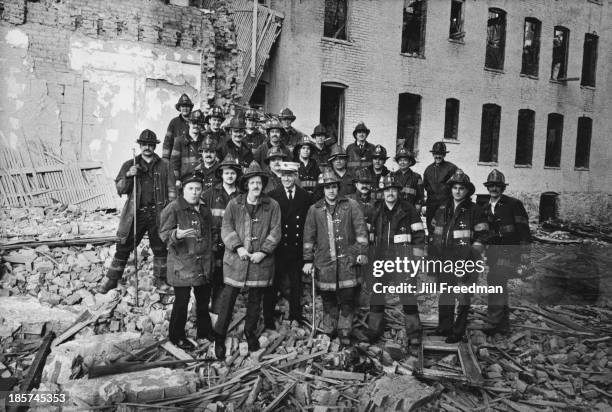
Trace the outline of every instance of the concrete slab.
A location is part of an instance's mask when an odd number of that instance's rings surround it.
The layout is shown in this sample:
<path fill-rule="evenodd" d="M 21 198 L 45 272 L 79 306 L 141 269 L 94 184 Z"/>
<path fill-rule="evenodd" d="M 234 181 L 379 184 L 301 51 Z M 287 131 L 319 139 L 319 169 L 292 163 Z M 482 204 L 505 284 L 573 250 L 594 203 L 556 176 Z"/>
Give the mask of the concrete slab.
<path fill-rule="evenodd" d="M 7 324 L 26 324 L 47 322 L 48 329 L 60 333 L 74 322 L 78 316 L 78 313 L 68 310 L 41 304 L 38 299 L 31 296 L 5 296 L 0 298 L 0 314 Z"/>
<path fill-rule="evenodd" d="M 92 406 L 115 404 L 119 402 L 148 402 L 186 395 L 196 391 L 197 376 L 195 372 L 165 368 L 157 368 L 148 370 L 102 377 L 89 380 L 73 380 L 60 385 L 62 390 L 66 392 L 70 398 L 77 398 Z"/>
<path fill-rule="evenodd" d="M 435 394 L 435 389 L 412 376 L 398 375 L 386 375 L 369 384 L 360 399 L 359 411 L 377 411 L 400 410 L 415 410 L 433 398 Z"/>

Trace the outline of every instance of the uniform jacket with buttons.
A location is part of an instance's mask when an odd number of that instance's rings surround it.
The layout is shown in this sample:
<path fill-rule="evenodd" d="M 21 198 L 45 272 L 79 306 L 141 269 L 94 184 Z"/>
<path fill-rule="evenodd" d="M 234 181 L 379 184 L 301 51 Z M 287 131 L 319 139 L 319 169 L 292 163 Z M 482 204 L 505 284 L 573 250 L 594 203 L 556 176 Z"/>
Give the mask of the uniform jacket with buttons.
<path fill-rule="evenodd" d="M 237 190 L 228 195 L 227 191 L 224 188 L 222 183 L 217 183 L 216 185 L 202 193 L 201 198 L 203 204 L 210 208 L 212 216 L 212 243 L 215 256 L 218 261 L 216 264 L 221 265 L 224 251 L 224 246 L 221 237 L 221 227 L 224 213 L 229 201 L 239 195 L 239 191 Z"/>
<path fill-rule="evenodd" d="M 187 136 L 189 132 L 189 125 L 188 121 L 180 115 L 171 120 L 168 126 L 166 134 L 164 140 L 162 150 L 162 158 L 169 161 L 175 140 L 177 140 L 179 136 Z"/>
<path fill-rule="evenodd" d="M 154 201 L 156 206 L 157 218 L 157 222 L 159 225 L 159 217 L 164 207 L 172 200 L 176 198 L 175 182 L 173 175 L 170 171 L 168 161 L 159 157 L 157 154 L 153 154 L 153 158 L 151 162 L 147 163 L 143 160 L 141 155 L 136 156 L 136 163 L 142 168 L 146 167 L 147 169 L 142 169 L 141 173 L 153 173 L 153 185 Z M 127 199 L 122 210 L 118 227 L 117 236 L 121 244 L 125 243 L 133 227 L 134 211 L 133 186 L 134 178 L 125 176 L 134 163 L 133 159 L 124 162 L 115 180 L 116 189 L 119 196 L 123 195 L 127 195 Z M 140 180 L 137 174 L 136 179 L 137 179 L 136 208 L 140 208 L 141 184 L 139 184 Z"/>
<path fill-rule="evenodd" d="M 434 162 L 425 169 L 423 177 L 423 182 L 424 188 L 427 192 L 427 199 L 426 203 L 429 205 L 438 205 L 445 202 L 447 200 L 451 199 L 450 189 L 446 183 L 455 172 L 457 170 L 457 166 L 450 162 L 444 160 L 438 165 Z"/>
<path fill-rule="evenodd" d="M 203 190 L 205 191 L 209 189 L 222 180 L 216 175 L 218 167 L 219 169 L 220 162 L 216 161 L 210 168 L 206 168 L 203 161 L 200 161 L 193 170 L 199 173 L 203 179 Z"/>
<path fill-rule="evenodd" d="M 356 259 L 358 255 L 367 255 L 368 244 L 367 231 L 363 214 L 357 202 L 344 196 L 338 196 L 333 214 L 328 212 L 325 199 L 319 200 L 309 208 L 304 229 L 303 257 L 305 262 L 313 262 L 316 269 L 316 282 L 319 290 L 333 291 L 338 289 L 355 287 L 359 284 L 359 280 L 356 268 Z"/>
<path fill-rule="evenodd" d="M 374 153 L 375 149 L 375 145 L 366 141 L 365 141 L 361 149 L 356 142 L 348 145 L 346 149 L 346 152 L 348 156 L 347 167 L 349 170 L 354 171 L 359 169 L 366 168 L 372 164 L 372 157 Z"/>
<path fill-rule="evenodd" d="M 291 259 L 301 260 L 303 252 L 303 239 L 304 225 L 308 211 L 312 203 L 311 195 L 305 190 L 294 184 L 293 195 L 293 200 L 289 201 L 285 188 L 282 185 L 268 194 L 279 203 L 281 212 L 282 238 L 276 250 L 276 255 L 282 257 L 284 260 Z"/>
<path fill-rule="evenodd" d="M 200 150 L 204 141 L 205 141 L 203 135 L 199 134 L 197 139 L 193 140 L 189 135 L 181 136 L 175 139 L 170 160 L 171 166 L 176 180 L 180 179 L 184 175 L 195 169 L 201 159 Z"/>
<path fill-rule="evenodd" d="M 248 213 L 247 206 L 247 194 L 241 194 L 229 202 L 223 217 L 221 235 L 225 248 L 223 267 L 224 283 L 236 287 L 267 287 L 272 285 L 274 273 L 274 252 L 281 239 L 281 217 L 280 208 L 277 202 L 263 193 L 258 200 L 253 216 Z M 251 263 L 249 260 L 241 261 L 236 251 L 242 245 L 249 253 L 262 252 L 266 254 L 265 258 L 258 264 Z"/>
<path fill-rule="evenodd" d="M 530 241 L 530 232 L 527 213 L 521 201 L 515 198 L 502 194 L 500 198 L 496 204 L 493 212 L 489 203 L 487 203 L 484 210 L 489 226 L 491 234 L 487 254 L 491 260 L 490 264 L 500 264 L 504 266 L 515 267 L 520 263 L 520 254 L 524 249 L 519 245 L 527 245 Z"/>
<path fill-rule="evenodd" d="M 432 222 L 434 230 L 431 249 L 432 255 L 446 259 L 479 259 L 489 238 L 489 228 L 486 216 L 482 209 L 469 199 L 464 199 L 455 209 L 453 200 L 448 201 L 437 209 Z"/>
<path fill-rule="evenodd" d="M 188 204 L 182 196 L 172 202 L 162 211 L 160 237 L 166 244 L 168 249 L 167 268 L 167 280 L 169 285 L 177 287 L 197 286 L 209 283 L 213 263 L 212 252 L 212 240 L 211 236 L 212 216 L 209 208 L 200 203 L 199 212 L 195 207 Z M 177 240 L 176 234 L 177 228 L 184 229 L 194 228 L 197 237 L 189 237 Z"/>
<path fill-rule="evenodd" d="M 220 160 L 224 159 L 228 154 L 235 158 L 239 160 L 240 165 L 243 169 L 248 167 L 253 160 L 253 154 L 247 145 L 242 141 L 240 147 L 236 146 L 232 139 L 220 143 L 217 149 L 217 155 Z"/>
<path fill-rule="evenodd" d="M 414 206 L 421 206 L 424 200 L 423 181 L 420 174 L 415 172 L 409 168 L 404 172 L 398 170 L 391 173 L 397 183 L 402 186 L 400 193 L 400 199 L 407 201 Z"/>

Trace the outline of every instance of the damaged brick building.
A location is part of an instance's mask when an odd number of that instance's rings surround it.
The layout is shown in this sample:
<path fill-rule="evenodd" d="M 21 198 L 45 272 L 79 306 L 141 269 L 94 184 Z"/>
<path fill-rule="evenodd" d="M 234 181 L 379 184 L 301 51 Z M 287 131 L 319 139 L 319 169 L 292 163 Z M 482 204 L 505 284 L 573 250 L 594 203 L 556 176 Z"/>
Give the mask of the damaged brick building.
<path fill-rule="evenodd" d="M 263 79 L 266 109 L 274 113 L 287 106 L 295 110 L 297 129 L 310 132 L 319 121 L 335 130 L 345 145 L 352 142 L 351 131 L 361 119 L 372 129 L 371 142 L 384 144 L 393 154 L 395 145 L 404 143 L 420 152 L 415 170 L 422 172 L 431 159 L 428 152 L 435 141 L 444 140 L 450 149 L 449 160 L 465 169 L 477 184 L 477 193 L 486 193 L 481 183 L 493 168 L 502 169 L 510 183 L 509 191 L 525 200 L 532 215 L 548 216 L 557 213 L 564 218 L 609 221 L 612 202 L 610 170 L 612 124 L 609 119 L 612 97 L 612 2 L 606 0 L 553 1 L 453 0 L 396 0 L 381 2 L 354 0 L 272 0 L 269 6 L 285 14 L 283 31 Z"/>

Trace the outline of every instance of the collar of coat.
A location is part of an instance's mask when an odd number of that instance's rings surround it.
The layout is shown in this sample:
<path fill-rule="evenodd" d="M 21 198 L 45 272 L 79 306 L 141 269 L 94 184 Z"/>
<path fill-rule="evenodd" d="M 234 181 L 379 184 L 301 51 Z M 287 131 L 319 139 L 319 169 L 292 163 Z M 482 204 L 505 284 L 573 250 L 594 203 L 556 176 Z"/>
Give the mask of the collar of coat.
<path fill-rule="evenodd" d="M 181 196 L 177 198 L 177 202 L 179 206 L 180 209 L 183 210 L 191 209 L 195 210 L 194 205 L 190 205 L 190 204 L 186 202 L 183 196 Z M 202 207 L 202 203 L 200 201 L 200 207 Z"/>
<path fill-rule="evenodd" d="M 456 208 L 454 206 L 454 199 L 450 199 L 448 203 L 447 202 L 446 207 L 451 214 L 458 210 L 462 209 L 466 209 L 471 207 L 475 205 L 471 200 L 469 197 L 464 199 L 458 204 Z"/>
<path fill-rule="evenodd" d="M 395 212 L 404 215 L 404 214 L 408 214 L 410 209 L 409 209 L 411 205 L 407 202 L 403 201 L 398 198 L 398 199 L 395 204 L 391 210 L 389 210 L 384 200 L 379 203 L 378 206 L 377 214 L 381 214 L 385 211 Z"/>
<path fill-rule="evenodd" d="M 496 206 L 506 204 L 508 200 L 508 196 L 501 194 L 498 201 L 497 200 Z M 488 203 L 490 206 L 491 202 L 490 199 Z"/>
<path fill-rule="evenodd" d="M 256 204 L 269 204 L 271 200 L 271 198 L 267 195 L 263 193 L 262 193 L 258 199 Z M 241 193 L 235 198 L 237 203 L 243 205 L 243 204 L 247 204 L 247 194 L 245 193 Z"/>
<path fill-rule="evenodd" d="M 140 165 L 145 166 L 145 172 L 148 172 L 148 168 L 150 167 L 154 167 L 154 166 L 161 158 L 155 153 L 153 153 L 151 162 L 147 162 L 143 159 L 142 154 L 137 155 L 136 158 L 136 163 Z"/>
<path fill-rule="evenodd" d="M 325 208 L 326 202 L 324 196 L 323 198 L 319 200 L 315 203 L 315 207 L 320 208 Z M 349 200 L 346 196 L 342 195 L 340 197 L 339 195 L 336 201 L 336 204 L 340 204 L 342 202 L 349 202 Z"/>

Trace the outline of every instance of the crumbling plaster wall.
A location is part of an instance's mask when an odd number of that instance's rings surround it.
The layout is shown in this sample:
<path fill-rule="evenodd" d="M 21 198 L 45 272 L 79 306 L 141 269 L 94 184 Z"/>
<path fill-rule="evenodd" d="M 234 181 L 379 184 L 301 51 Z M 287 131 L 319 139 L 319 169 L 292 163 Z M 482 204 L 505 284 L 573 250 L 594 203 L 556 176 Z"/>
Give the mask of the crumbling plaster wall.
<path fill-rule="evenodd" d="M 129 159 L 139 133 L 146 128 L 153 130 L 162 141 L 168 122 L 177 114 L 174 105 L 182 93 L 189 94 L 197 107 L 207 108 L 211 104 L 227 105 L 239 97 L 238 72 L 239 65 L 232 19 L 224 8 L 211 12 L 194 8 L 168 5 L 158 0 L 112 1 L 70 0 L 29 2 L 19 1 L 0 1 L 0 144 L 19 149 L 24 140 L 42 141 L 66 161 L 90 159 L 103 161 L 108 175 L 114 176 L 123 161 Z"/>

